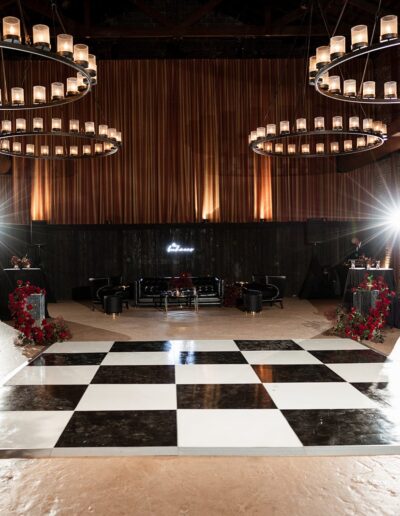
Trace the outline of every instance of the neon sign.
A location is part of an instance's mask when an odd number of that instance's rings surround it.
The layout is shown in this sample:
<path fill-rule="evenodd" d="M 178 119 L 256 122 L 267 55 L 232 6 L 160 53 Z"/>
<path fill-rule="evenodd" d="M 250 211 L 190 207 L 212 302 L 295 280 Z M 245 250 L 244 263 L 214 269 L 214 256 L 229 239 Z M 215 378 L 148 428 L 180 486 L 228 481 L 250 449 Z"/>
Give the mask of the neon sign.
<path fill-rule="evenodd" d="M 168 244 L 167 251 L 169 253 L 192 253 L 194 252 L 194 248 L 192 247 L 183 247 L 179 244 L 177 244 L 174 242 L 169 245 Z"/>

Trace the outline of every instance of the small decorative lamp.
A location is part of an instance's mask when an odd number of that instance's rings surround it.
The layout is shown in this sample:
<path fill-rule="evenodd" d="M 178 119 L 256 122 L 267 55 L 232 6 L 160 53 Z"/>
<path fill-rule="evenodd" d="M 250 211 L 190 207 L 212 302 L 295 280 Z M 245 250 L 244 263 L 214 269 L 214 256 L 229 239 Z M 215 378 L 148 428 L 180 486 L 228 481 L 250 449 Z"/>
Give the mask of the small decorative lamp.
<path fill-rule="evenodd" d="M 35 152 L 35 145 L 33 144 L 26 144 L 26 155 L 33 156 Z"/>
<path fill-rule="evenodd" d="M 300 118 L 296 120 L 296 128 L 297 132 L 305 132 L 307 129 L 307 123 L 305 118 Z"/>
<path fill-rule="evenodd" d="M 42 132 L 43 130 L 43 118 L 39 117 L 37 118 L 33 118 L 33 131 L 36 132 Z"/>
<path fill-rule="evenodd" d="M 62 146 L 55 146 L 55 155 L 58 156 L 63 156 L 64 154 L 64 147 Z"/>
<path fill-rule="evenodd" d="M 387 99 L 397 99 L 397 82 L 395 81 L 389 81 L 384 83 L 384 98 Z"/>
<path fill-rule="evenodd" d="M 13 43 L 21 43 L 20 20 L 17 18 L 12 16 L 8 16 L 3 18 L 3 41 Z"/>
<path fill-rule="evenodd" d="M 72 35 L 64 34 L 61 34 L 57 35 L 57 53 L 61 56 L 70 59 L 72 59 L 73 55 L 73 37 Z"/>
<path fill-rule="evenodd" d="M 296 145 L 294 144 L 288 144 L 288 154 L 292 155 L 296 153 Z"/>
<path fill-rule="evenodd" d="M 366 81 L 364 82 L 363 83 L 363 98 L 366 99 L 374 99 L 375 97 L 375 81 Z"/>
<path fill-rule="evenodd" d="M 289 121 L 280 121 L 280 134 L 289 134 L 290 132 L 290 125 Z"/>
<path fill-rule="evenodd" d="M 16 121 L 16 132 L 19 133 L 26 132 L 26 119 L 22 118 L 17 118 Z"/>
<path fill-rule="evenodd" d="M 20 87 L 14 87 L 12 88 L 11 89 L 11 99 L 12 105 L 16 106 L 20 105 L 24 105 L 24 89 Z"/>
<path fill-rule="evenodd" d="M 343 117 L 341 116 L 334 116 L 332 119 L 332 126 L 333 130 L 342 130 L 343 128 Z"/>
<path fill-rule="evenodd" d="M 71 96 L 79 94 L 78 93 L 78 85 L 77 78 L 75 77 L 70 77 L 68 78 L 67 79 L 67 96 Z"/>
<path fill-rule="evenodd" d="M 46 88 L 43 86 L 33 86 L 33 103 L 36 104 L 42 104 L 46 103 Z"/>
<path fill-rule="evenodd" d="M 94 122 L 88 121 L 90 122 L 85 122 L 85 133 L 89 135 L 94 135 L 95 133 L 95 126 Z"/>
<path fill-rule="evenodd" d="M 344 88 L 344 96 L 353 97 L 357 96 L 356 95 L 356 80 L 352 79 L 347 79 L 349 80 L 345 80 L 343 84 Z"/>
<path fill-rule="evenodd" d="M 1 123 L 1 133 L 3 134 L 7 134 L 12 132 L 12 122 L 9 120 L 2 120 Z"/>
<path fill-rule="evenodd" d="M 366 141 L 364 137 L 357 137 L 356 143 L 357 147 L 358 148 L 364 148 L 366 145 Z"/>
<path fill-rule="evenodd" d="M 321 46 L 316 48 L 316 66 L 318 70 L 330 63 L 330 47 L 328 46 Z"/>
<path fill-rule="evenodd" d="M 75 119 L 71 119 L 69 122 L 69 131 L 75 133 L 79 132 L 79 120 Z"/>
<path fill-rule="evenodd" d="M 317 143 L 316 146 L 316 153 L 319 154 L 323 154 L 324 152 L 324 147 L 325 149 L 324 143 Z"/>
<path fill-rule="evenodd" d="M 301 150 L 302 154 L 310 154 L 310 145 L 308 144 L 302 144 L 301 146 Z"/>
<path fill-rule="evenodd" d="M 77 156 L 78 154 L 78 146 L 70 146 L 69 150 L 70 152 L 69 151 L 70 156 Z"/>
<path fill-rule="evenodd" d="M 309 78 L 310 82 L 313 82 L 317 73 L 316 58 L 316 56 L 311 56 L 309 59 Z"/>
<path fill-rule="evenodd" d="M 102 125 L 100 124 L 98 129 L 99 133 L 99 135 L 103 137 L 107 137 L 108 133 L 108 126 L 106 125 Z M 257 131 L 252 131 L 251 134 L 251 140 L 254 141 L 257 139 Z"/>
<path fill-rule="evenodd" d="M 330 58 L 331 60 L 336 59 L 343 56 L 345 53 L 346 42 L 346 38 L 343 36 L 334 36 L 330 38 Z"/>
<path fill-rule="evenodd" d="M 83 155 L 87 156 L 90 155 L 91 155 L 91 146 L 89 145 L 83 145 Z"/>
<path fill-rule="evenodd" d="M 372 131 L 373 127 L 373 119 L 369 118 L 365 118 L 364 120 L 363 118 L 363 131 L 369 132 Z"/>
<path fill-rule="evenodd" d="M 75 44 L 74 47 L 74 51 L 73 55 L 74 61 L 75 63 L 87 68 L 89 64 L 89 57 L 88 46 L 84 44 Z"/>
<path fill-rule="evenodd" d="M 55 82 L 51 83 L 51 100 L 54 101 L 60 100 L 64 98 L 64 84 L 61 82 Z"/>
<path fill-rule="evenodd" d="M 398 19 L 396 15 L 388 15 L 382 17 L 380 21 L 380 41 L 384 41 L 397 38 L 398 36 Z"/>
<path fill-rule="evenodd" d="M 47 145 L 41 145 L 40 148 L 40 152 L 41 156 L 48 156 L 49 154 L 49 146 Z"/>
<path fill-rule="evenodd" d="M 331 153 L 338 153 L 339 151 L 339 143 L 337 142 L 332 142 L 331 141 L 330 146 Z"/>
<path fill-rule="evenodd" d="M 330 76 L 329 79 L 329 91 L 330 93 L 339 94 L 341 91 L 341 81 L 340 76 Z"/>
<path fill-rule="evenodd" d="M 33 45 L 43 50 L 51 50 L 50 41 L 50 37 L 49 28 L 47 25 L 39 24 L 33 26 Z"/>
<path fill-rule="evenodd" d="M 267 136 L 276 136 L 276 124 L 267 124 L 266 128 Z"/>
<path fill-rule="evenodd" d="M 351 28 L 351 50 L 357 50 L 368 46 L 368 27 L 365 25 L 358 25 Z"/>
<path fill-rule="evenodd" d="M 359 118 L 358 116 L 353 116 L 349 118 L 349 130 L 354 131 L 358 131 L 360 127 Z"/>
<path fill-rule="evenodd" d="M 314 120 L 314 126 L 315 130 L 324 130 L 325 128 L 324 117 L 315 117 Z"/>
<path fill-rule="evenodd" d="M 52 118 L 52 125 L 51 130 L 54 132 L 60 132 L 62 128 L 62 119 L 60 118 Z"/>
<path fill-rule="evenodd" d="M 352 150 L 352 140 L 344 140 L 344 151 L 346 151 L 347 152 Z"/>
<path fill-rule="evenodd" d="M 20 142 L 13 142 L 12 147 L 12 152 L 16 154 L 21 154 L 22 150 L 22 146 Z"/>

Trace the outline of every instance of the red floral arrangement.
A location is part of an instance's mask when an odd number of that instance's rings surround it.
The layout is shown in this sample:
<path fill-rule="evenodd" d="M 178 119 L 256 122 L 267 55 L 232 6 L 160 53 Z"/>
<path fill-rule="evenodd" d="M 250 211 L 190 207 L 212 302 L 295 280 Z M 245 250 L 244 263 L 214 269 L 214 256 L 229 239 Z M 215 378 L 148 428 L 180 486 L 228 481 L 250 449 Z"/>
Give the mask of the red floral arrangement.
<path fill-rule="evenodd" d="M 71 338 L 71 334 L 65 322 L 62 318 L 56 318 L 50 322 L 43 319 L 40 326 L 35 325 L 35 321 L 31 313 L 33 306 L 28 303 L 28 297 L 33 294 L 46 294 L 45 289 L 32 285 L 28 281 L 24 284 L 20 279 L 17 283 L 17 287 L 9 296 L 9 309 L 14 322 L 14 326 L 19 332 L 17 343 L 24 345 L 33 344 L 45 346 L 58 342 L 62 342 Z"/>
<path fill-rule="evenodd" d="M 357 341 L 368 340 L 379 342 L 383 342 L 384 338 L 382 331 L 386 323 L 390 310 L 391 301 L 395 294 L 389 289 L 387 284 L 382 276 L 375 278 L 371 275 L 366 274 L 364 279 L 357 288 L 353 289 L 353 292 L 360 290 L 378 290 L 378 296 L 374 307 L 370 308 L 368 314 L 364 316 L 353 307 L 348 312 L 344 312 L 342 308 L 337 311 L 337 320 L 333 329 L 333 333 L 342 337 L 350 338 Z"/>

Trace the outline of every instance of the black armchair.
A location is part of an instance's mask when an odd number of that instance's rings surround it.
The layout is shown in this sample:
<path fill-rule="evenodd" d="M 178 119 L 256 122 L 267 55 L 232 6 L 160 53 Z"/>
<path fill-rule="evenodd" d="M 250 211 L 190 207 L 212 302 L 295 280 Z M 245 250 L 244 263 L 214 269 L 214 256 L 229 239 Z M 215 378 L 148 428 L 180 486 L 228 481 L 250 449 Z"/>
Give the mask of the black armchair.
<path fill-rule="evenodd" d="M 248 288 L 255 290 L 260 290 L 262 294 L 262 300 L 266 303 L 270 303 L 271 306 L 277 302 L 283 310 L 283 299 L 285 294 L 286 288 L 286 276 L 271 276 L 267 275 L 253 274 L 252 277 L 252 282 L 248 284 Z"/>

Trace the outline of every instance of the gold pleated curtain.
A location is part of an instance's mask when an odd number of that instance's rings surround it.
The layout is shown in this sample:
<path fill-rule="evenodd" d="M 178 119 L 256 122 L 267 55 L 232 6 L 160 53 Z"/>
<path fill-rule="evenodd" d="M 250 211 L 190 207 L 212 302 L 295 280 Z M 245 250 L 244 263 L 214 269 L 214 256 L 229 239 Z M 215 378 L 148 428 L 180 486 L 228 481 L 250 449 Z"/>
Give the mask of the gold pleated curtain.
<path fill-rule="evenodd" d="M 217 222 L 250 222 L 260 220 L 304 220 L 310 217 L 325 217 L 339 219 L 363 218 L 365 187 L 373 187 L 373 170 L 367 177 L 359 173 L 360 185 L 353 177 L 336 174 L 333 160 L 280 160 L 261 157 L 249 151 L 247 138 L 250 131 L 268 122 L 294 121 L 296 117 L 325 115 L 327 123 L 331 116 L 338 114 L 349 115 L 348 107 L 328 100 L 301 85 L 304 81 L 304 62 L 300 60 L 136 60 L 100 61 L 98 86 L 82 100 L 65 107 L 8 116 L 13 119 L 24 115 L 30 122 L 33 116 L 43 116 L 49 128 L 51 117 L 61 117 L 67 122 L 71 118 L 105 123 L 122 131 L 123 149 L 115 155 L 107 158 L 72 161 L 37 161 L 15 158 L 13 162 L 12 188 L 0 186 L 1 195 L 13 195 L 14 222 L 22 223 L 34 219 L 46 219 L 52 223 L 71 224 L 94 223 L 175 223 L 196 222 L 206 219 Z M 47 85 L 68 75 L 58 64 L 39 62 L 29 68 L 22 62 L 8 62 L 7 66 L 9 87 L 23 85 L 27 91 L 35 84 Z"/>

